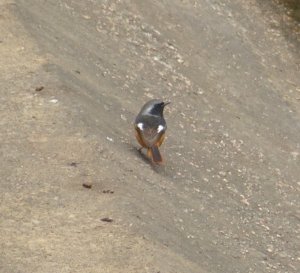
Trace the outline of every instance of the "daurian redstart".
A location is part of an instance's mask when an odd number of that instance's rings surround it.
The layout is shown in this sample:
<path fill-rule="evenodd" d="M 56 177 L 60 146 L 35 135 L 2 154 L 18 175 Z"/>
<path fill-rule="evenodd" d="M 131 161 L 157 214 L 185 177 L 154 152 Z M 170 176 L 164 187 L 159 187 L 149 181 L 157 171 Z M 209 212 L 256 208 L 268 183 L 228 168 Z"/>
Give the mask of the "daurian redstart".
<path fill-rule="evenodd" d="M 136 133 L 136 137 L 139 143 L 142 147 L 140 148 L 146 148 L 148 157 L 155 163 L 160 164 L 164 161 L 163 160 L 158 147 L 163 143 L 165 137 L 165 133 L 167 128 L 166 122 L 163 115 L 163 111 L 165 106 L 171 102 L 163 102 L 162 100 L 154 99 L 147 102 L 141 109 L 135 120 L 134 124 Z"/>

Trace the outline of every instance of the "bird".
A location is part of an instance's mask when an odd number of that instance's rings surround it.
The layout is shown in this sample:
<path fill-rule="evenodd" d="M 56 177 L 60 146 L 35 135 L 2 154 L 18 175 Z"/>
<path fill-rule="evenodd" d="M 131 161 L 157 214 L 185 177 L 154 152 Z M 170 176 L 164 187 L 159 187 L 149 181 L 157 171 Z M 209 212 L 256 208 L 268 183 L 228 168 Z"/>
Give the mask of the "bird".
<path fill-rule="evenodd" d="M 135 131 L 137 140 L 142 147 L 138 150 L 140 151 L 144 148 L 146 148 L 148 157 L 156 164 L 163 164 L 163 159 L 160 153 L 159 148 L 163 142 L 165 138 L 165 133 L 167 129 L 167 125 L 163 115 L 164 107 L 171 102 L 165 102 L 160 99 L 153 99 L 145 103 L 136 117 L 134 124 Z"/>

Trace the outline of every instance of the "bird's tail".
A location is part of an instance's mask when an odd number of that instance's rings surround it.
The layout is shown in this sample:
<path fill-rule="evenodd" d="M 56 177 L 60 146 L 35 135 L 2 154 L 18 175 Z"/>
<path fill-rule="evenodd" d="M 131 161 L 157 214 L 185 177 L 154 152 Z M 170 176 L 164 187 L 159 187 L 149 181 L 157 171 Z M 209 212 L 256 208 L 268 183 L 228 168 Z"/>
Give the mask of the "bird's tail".
<path fill-rule="evenodd" d="M 152 146 L 152 147 L 148 149 L 148 156 L 152 159 L 154 163 L 161 164 L 163 161 L 162 157 L 158 148 L 158 146 Z"/>

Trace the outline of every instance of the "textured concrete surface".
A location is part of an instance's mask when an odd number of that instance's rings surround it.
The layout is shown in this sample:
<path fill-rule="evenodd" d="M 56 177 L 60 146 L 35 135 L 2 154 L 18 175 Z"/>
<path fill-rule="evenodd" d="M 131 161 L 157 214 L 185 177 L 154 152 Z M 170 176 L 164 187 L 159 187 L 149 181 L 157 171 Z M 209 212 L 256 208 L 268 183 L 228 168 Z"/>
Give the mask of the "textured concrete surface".
<path fill-rule="evenodd" d="M 190 1 L 186 0 L 144 1 L 6 0 L 0 0 L 0 112 L 1 192 L 0 215 L 0 272 L 8 273 L 25 272 L 107 272 L 150 273 L 299 272 L 300 264 L 299 240 L 300 134 L 299 24 L 291 22 L 284 8 L 274 9 L 260 1 Z M 132 126 L 132 122 L 141 105 L 150 98 L 165 98 L 172 102 L 164 114 L 168 123 L 167 138 L 162 148 L 166 163 L 164 167 L 154 167 L 137 152 Z M 90 189 L 82 184 L 92 185 Z"/>

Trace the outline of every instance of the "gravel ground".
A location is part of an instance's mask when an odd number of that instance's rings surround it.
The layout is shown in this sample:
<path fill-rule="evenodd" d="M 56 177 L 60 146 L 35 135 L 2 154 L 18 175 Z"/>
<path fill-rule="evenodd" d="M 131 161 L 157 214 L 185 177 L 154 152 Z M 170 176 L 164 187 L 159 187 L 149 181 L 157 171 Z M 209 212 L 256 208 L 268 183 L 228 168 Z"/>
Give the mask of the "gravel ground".
<path fill-rule="evenodd" d="M 0 0 L 0 88 L 1 92 L 0 169 L 1 180 L 0 227 L 0 273 L 67 272 L 156 273 L 299 272 L 300 268 L 300 197 L 300 115 L 299 24 L 291 20 L 285 7 L 275 7 L 253 0 L 228 1 L 188 0 L 142 1 L 126 0 L 96 1 L 54 0 Z M 161 149 L 167 163 L 162 167 L 153 166 L 137 152 L 138 145 L 134 137 L 132 123 L 142 104 L 152 98 L 162 98 L 173 102 L 164 112 L 168 125 L 167 138 Z"/>

